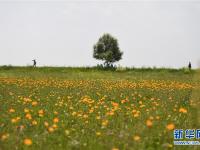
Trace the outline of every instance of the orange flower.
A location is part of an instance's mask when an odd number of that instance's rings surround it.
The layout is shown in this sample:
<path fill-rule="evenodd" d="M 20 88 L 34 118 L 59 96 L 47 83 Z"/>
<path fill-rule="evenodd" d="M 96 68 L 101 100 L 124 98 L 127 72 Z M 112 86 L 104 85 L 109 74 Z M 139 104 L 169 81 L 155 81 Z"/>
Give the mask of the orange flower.
<path fill-rule="evenodd" d="M 114 115 L 114 111 L 109 111 L 111 112 L 107 112 L 106 115 L 110 115 L 110 116 Z"/>
<path fill-rule="evenodd" d="M 59 119 L 58 118 L 54 118 L 53 121 L 54 123 L 58 123 L 59 121 Z"/>
<path fill-rule="evenodd" d="M 32 104 L 32 106 L 36 106 L 38 103 L 39 102 L 33 101 Z"/>
<path fill-rule="evenodd" d="M 176 126 L 172 123 L 169 124 L 165 127 L 169 130 L 173 130 L 175 127 Z"/>
<path fill-rule="evenodd" d="M 51 126 L 55 129 L 59 127 L 55 124 L 54 124 Z"/>
<path fill-rule="evenodd" d="M 114 107 L 118 107 L 120 105 L 118 103 L 112 102 L 112 104 Z"/>
<path fill-rule="evenodd" d="M 187 113 L 187 109 L 183 108 L 180 108 L 179 111 L 181 113 Z"/>
<path fill-rule="evenodd" d="M 132 109 L 132 113 L 136 113 L 138 111 L 134 109 L 133 111 Z"/>
<path fill-rule="evenodd" d="M 30 120 L 32 119 L 32 117 L 30 113 L 29 113 L 25 115 L 26 118 Z"/>
<path fill-rule="evenodd" d="M 124 99 L 122 100 L 121 101 L 122 104 L 128 101 Z"/>
<path fill-rule="evenodd" d="M 9 109 L 10 114 L 11 113 L 15 112 L 15 109 L 11 108 L 12 109 Z"/>
<path fill-rule="evenodd" d="M 32 140 L 27 138 L 25 139 L 24 140 L 24 144 L 28 146 L 31 145 L 32 145 Z"/>
<path fill-rule="evenodd" d="M 12 121 L 10 122 L 15 123 L 17 122 L 22 118 L 18 117 L 17 117 L 10 120 Z"/>
<path fill-rule="evenodd" d="M 43 111 L 42 109 L 38 111 L 39 116 L 42 117 L 43 117 L 44 113 L 44 109 Z"/>
<path fill-rule="evenodd" d="M 136 118 L 139 117 L 139 113 L 135 113 L 133 116 Z"/>
<path fill-rule="evenodd" d="M 147 120 L 146 123 L 147 128 L 148 127 L 152 127 L 153 123 L 151 120 Z"/>

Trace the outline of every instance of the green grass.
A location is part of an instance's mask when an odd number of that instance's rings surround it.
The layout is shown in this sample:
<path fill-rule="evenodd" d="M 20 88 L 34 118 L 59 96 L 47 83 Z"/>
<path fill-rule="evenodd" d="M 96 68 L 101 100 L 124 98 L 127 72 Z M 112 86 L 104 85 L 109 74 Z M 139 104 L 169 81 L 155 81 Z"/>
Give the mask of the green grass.
<path fill-rule="evenodd" d="M 200 82 L 198 70 L 194 70 L 190 71 L 186 69 L 148 68 L 132 68 L 104 69 L 96 67 L 91 68 L 87 67 L 83 68 L 47 67 L 31 68 L 33 67 L 23 67 L 1 66 L 0 71 L 0 149 L 6 150 L 13 149 L 54 149 L 96 149 L 109 149 L 117 148 L 121 150 L 132 149 L 152 150 L 157 149 L 184 149 L 199 148 L 194 146 L 177 146 L 173 145 L 173 130 L 169 130 L 165 127 L 171 123 L 178 129 L 199 129 L 199 110 L 200 99 L 199 94 Z M 27 138 L 32 139 L 32 145 L 28 146 L 22 142 Z M 148 127 L 145 122 L 149 119 L 153 126 Z M 39 116 L 38 111 L 43 109 L 44 113 L 43 116 Z M 180 107 L 187 111 L 186 113 L 179 112 Z M 20 119 L 14 123 L 11 120 L 20 117 Z M 53 118 L 58 118 L 60 122 L 53 122 Z M 140 137 L 140 140 L 134 140 L 134 136 Z M 49 127 L 43 124 L 48 121 Z M 37 102 L 36 106 L 31 102 Z M 27 114 L 32 116 L 28 119 Z M 14 112 L 10 111 L 12 109 L 16 110 Z M 37 124 L 33 124 L 34 120 Z M 53 132 L 49 131 L 53 128 Z"/>

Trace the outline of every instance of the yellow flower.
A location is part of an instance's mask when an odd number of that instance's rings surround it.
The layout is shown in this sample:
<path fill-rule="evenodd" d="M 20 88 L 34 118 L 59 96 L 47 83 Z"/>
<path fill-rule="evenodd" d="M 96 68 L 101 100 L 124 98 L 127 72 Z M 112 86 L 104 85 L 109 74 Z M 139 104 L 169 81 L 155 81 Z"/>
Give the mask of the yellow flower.
<path fill-rule="evenodd" d="M 93 113 L 94 111 L 94 109 L 92 107 L 89 111 L 89 113 Z"/>
<path fill-rule="evenodd" d="M 83 118 L 88 118 L 88 116 L 89 115 L 85 114 L 84 113 Z"/>
<path fill-rule="evenodd" d="M 37 125 L 37 121 L 35 120 L 33 120 L 32 123 L 32 125 Z"/>
<path fill-rule="evenodd" d="M 24 102 L 30 102 L 33 101 L 29 98 L 24 98 Z"/>
<path fill-rule="evenodd" d="M 44 123 L 45 127 L 48 127 L 49 125 L 49 123 L 45 121 Z"/>
<path fill-rule="evenodd" d="M 102 122 L 102 126 L 107 126 L 108 124 L 108 120 L 103 120 Z"/>
<path fill-rule="evenodd" d="M 96 119 L 99 120 L 102 118 L 100 116 L 96 116 Z"/>
<path fill-rule="evenodd" d="M 65 134 L 68 135 L 70 134 L 70 131 L 69 130 L 65 130 Z"/>
<path fill-rule="evenodd" d="M 24 140 L 24 144 L 28 146 L 32 145 L 32 140 L 28 138 L 27 138 L 25 139 Z"/>
<path fill-rule="evenodd" d="M 54 132 L 54 128 L 53 127 L 49 127 L 48 130 L 50 132 Z"/>
<path fill-rule="evenodd" d="M 8 135 L 10 134 L 6 133 L 1 136 L 1 140 L 5 140 L 10 136 Z"/>
<path fill-rule="evenodd" d="M 156 119 L 159 120 L 160 118 L 160 116 L 156 116 Z"/>
<path fill-rule="evenodd" d="M 13 95 L 13 93 L 11 92 L 9 92 L 9 95 Z"/>
<path fill-rule="evenodd" d="M 17 122 L 16 118 L 15 118 L 11 119 L 12 124 L 13 123 L 16 123 Z"/>
<path fill-rule="evenodd" d="M 136 135 L 134 137 L 133 135 L 133 140 L 136 141 L 140 141 L 140 136 Z"/>
<path fill-rule="evenodd" d="M 171 144 L 169 144 L 168 147 L 171 148 L 174 146 Z"/>
<path fill-rule="evenodd" d="M 136 118 L 139 117 L 139 113 L 135 113 L 133 116 Z"/>
<path fill-rule="evenodd" d="M 154 117 L 152 116 L 149 117 L 150 120 L 154 120 Z"/>
<path fill-rule="evenodd" d="M 172 123 L 169 124 L 165 127 L 169 130 L 173 130 L 175 127 L 176 126 Z"/>
<path fill-rule="evenodd" d="M 101 135 L 101 132 L 96 132 L 96 135 L 99 136 Z"/>
<path fill-rule="evenodd" d="M 29 109 L 25 108 L 24 111 L 26 113 L 30 112 L 29 111 Z"/>
<path fill-rule="evenodd" d="M 57 115 L 59 113 L 56 111 L 54 111 L 54 114 Z"/>
<path fill-rule="evenodd" d="M 119 149 L 115 147 L 113 148 L 111 149 L 113 150 L 119 150 Z"/>
<path fill-rule="evenodd" d="M 20 117 L 16 117 L 17 121 L 18 120 L 22 119 Z"/>
<path fill-rule="evenodd" d="M 78 113 L 74 112 L 73 111 L 72 116 L 74 116 Z"/>

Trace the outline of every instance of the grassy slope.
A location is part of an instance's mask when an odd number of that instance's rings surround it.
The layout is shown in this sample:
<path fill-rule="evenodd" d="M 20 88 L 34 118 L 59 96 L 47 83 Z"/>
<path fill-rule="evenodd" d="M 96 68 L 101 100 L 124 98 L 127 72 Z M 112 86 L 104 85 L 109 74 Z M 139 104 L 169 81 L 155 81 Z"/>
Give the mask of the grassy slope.
<path fill-rule="evenodd" d="M 171 90 L 140 88 L 135 89 L 118 87 L 119 83 L 122 79 L 124 84 L 129 84 L 129 82 L 139 82 L 143 80 L 164 82 L 173 81 L 192 84 L 200 82 L 195 76 L 197 76 L 197 70 L 189 73 L 183 70 L 161 69 L 132 69 L 120 71 L 107 71 L 95 69 L 81 68 L 56 68 L 48 67 L 40 68 L 12 67 L 0 67 L 0 78 L 12 78 L 22 79 L 27 78 L 36 80 L 54 80 L 60 84 L 64 81 L 75 81 L 86 80 L 85 85 L 81 86 L 75 86 L 70 88 L 55 86 L 39 86 L 34 84 L 21 86 L 4 83 L 0 85 L 0 98 L 1 114 L 0 121 L 1 129 L 0 133 L 10 133 L 10 138 L 6 141 L 0 141 L 0 148 L 6 149 L 21 148 L 27 148 L 23 143 L 23 138 L 28 136 L 33 140 L 34 144 L 28 148 L 35 149 L 60 149 L 66 149 L 67 146 L 70 149 L 111 149 L 115 147 L 122 149 L 170 149 L 170 145 L 173 141 L 173 131 L 167 132 L 165 128 L 168 123 L 174 123 L 177 128 L 198 128 L 197 115 L 199 101 L 195 101 L 196 107 L 190 106 L 191 94 L 194 101 L 195 97 L 191 89 L 180 90 L 175 88 Z M 99 114 L 96 112 L 90 116 L 88 125 L 80 119 L 70 115 L 73 111 L 88 110 L 88 106 L 79 104 L 79 100 L 86 95 L 96 102 L 93 104 L 97 107 L 97 103 L 102 97 L 106 96 L 106 106 L 111 107 L 111 101 L 119 103 L 124 99 L 129 99 L 130 103 L 120 105 L 122 111 L 116 112 L 116 115 L 109 117 L 105 117 L 109 122 L 108 127 L 102 129 L 101 124 L 94 119 Z M 20 123 L 16 125 L 10 124 L 10 119 L 18 115 L 23 118 L 24 114 L 23 109 L 28 108 L 33 110 L 33 114 L 42 108 L 48 114 L 43 118 L 35 118 L 40 124 L 33 128 L 26 119 L 22 119 Z M 42 124 L 45 120 L 49 122 L 56 116 L 52 111 L 59 111 L 58 117 L 61 121 L 58 125 L 59 127 L 55 133 L 48 134 Z M 19 96 L 28 97 L 39 102 L 39 106 L 35 107 L 27 105 L 21 105 L 22 102 L 16 102 Z M 145 122 L 151 116 L 155 117 L 159 115 L 160 119 L 153 121 L 153 127 L 150 129 L 146 127 Z M 135 105 L 136 109 L 139 109 L 141 114 L 139 118 L 132 118 L 132 107 L 131 103 Z M 26 127 L 21 133 L 14 128 L 23 123 Z M 181 106 L 189 110 L 187 114 L 180 114 L 178 110 Z M 56 104 L 62 101 L 59 97 L 69 105 L 67 106 L 55 107 Z M 141 142 L 133 142 L 133 136 L 138 134 L 141 138 Z M 16 115 L 9 114 L 8 110 L 12 107 L 16 109 Z M 98 106 L 101 115 L 106 113 L 105 109 Z M 159 98 L 158 105 L 154 111 L 153 106 L 157 99 Z M 139 100 L 145 105 L 145 108 L 139 108 Z M 103 134 L 96 138 L 95 132 L 99 131 Z M 65 130 L 70 130 L 70 135 L 65 136 Z M 118 86 L 112 89 L 107 88 L 113 84 Z M 72 99 L 68 100 L 67 96 L 72 96 Z M 73 110 L 68 109 L 70 106 L 74 107 Z M 182 147 L 183 150 L 189 147 Z M 15 94 L 10 96 L 10 92 Z M 130 100 L 137 99 L 133 102 Z M 149 108 L 149 112 L 145 111 Z M 149 100 L 152 98 L 156 100 Z M 173 111 L 175 108 L 177 111 Z M 176 147 L 178 150 L 180 147 Z M 194 76 L 195 80 L 193 81 Z"/>
<path fill-rule="evenodd" d="M 96 68 L 75 68 L 67 67 L 69 68 L 61 67 L 42 67 L 38 68 L 26 67 L 0 67 L 0 77 L 28 77 L 35 78 L 54 77 L 64 79 L 99 79 L 111 79 L 115 80 L 122 79 L 132 80 L 145 79 L 170 79 L 190 81 L 191 80 L 193 75 L 196 71 L 194 69 L 193 71 L 189 73 L 188 70 L 180 69 L 164 69 L 166 68 L 156 69 L 147 68 L 139 69 L 129 69 L 113 71 L 111 70 L 104 70 Z"/>

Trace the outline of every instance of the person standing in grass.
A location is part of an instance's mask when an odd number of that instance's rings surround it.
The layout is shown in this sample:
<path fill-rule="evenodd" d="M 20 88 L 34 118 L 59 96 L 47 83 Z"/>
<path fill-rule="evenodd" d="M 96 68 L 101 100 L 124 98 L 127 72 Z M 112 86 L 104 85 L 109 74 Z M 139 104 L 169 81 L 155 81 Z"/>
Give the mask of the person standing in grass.
<path fill-rule="evenodd" d="M 192 67 L 191 65 L 191 62 L 189 62 L 188 67 L 190 71 Z"/>
<path fill-rule="evenodd" d="M 31 61 L 33 61 L 33 67 L 36 67 L 36 60 L 35 59 Z"/>

